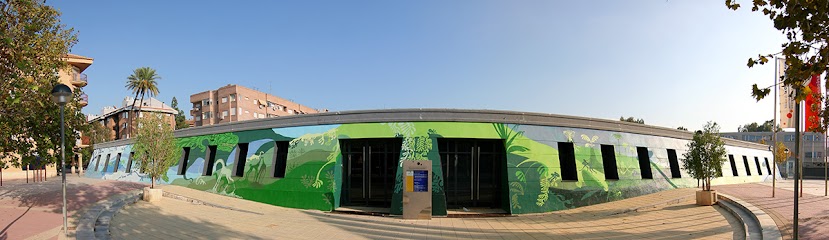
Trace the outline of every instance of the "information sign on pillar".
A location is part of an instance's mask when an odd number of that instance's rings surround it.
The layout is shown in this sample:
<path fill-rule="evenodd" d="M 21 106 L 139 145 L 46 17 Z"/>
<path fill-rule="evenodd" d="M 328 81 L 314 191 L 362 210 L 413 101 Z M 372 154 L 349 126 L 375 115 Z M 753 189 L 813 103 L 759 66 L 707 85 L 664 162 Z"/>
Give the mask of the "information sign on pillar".
<path fill-rule="evenodd" d="M 404 184 L 403 199 L 403 219 L 431 219 L 432 211 L 432 165 L 430 160 L 418 160 L 416 161 L 403 161 L 403 180 Z"/>

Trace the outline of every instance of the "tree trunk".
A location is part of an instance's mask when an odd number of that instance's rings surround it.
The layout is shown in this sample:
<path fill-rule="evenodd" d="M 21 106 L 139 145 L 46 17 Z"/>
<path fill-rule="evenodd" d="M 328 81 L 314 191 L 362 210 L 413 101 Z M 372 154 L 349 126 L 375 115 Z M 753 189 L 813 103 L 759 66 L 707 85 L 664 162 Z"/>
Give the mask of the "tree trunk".
<path fill-rule="evenodd" d="M 134 113 L 136 100 L 138 99 L 139 92 L 136 92 L 132 105 L 131 112 L 132 110 L 133 114 L 128 114 L 128 125 L 131 127 L 133 118 L 132 116 Z M 131 129 L 131 128 L 128 128 L 128 135 L 126 136 L 131 137 L 132 132 Z M 116 136 L 116 139 L 118 139 L 118 136 Z M 116 125 L 118 124 L 117 122 Z"/>
<path fill-rule="evenodd" d="M 775 197 L 776 179 L 776 168 L 777 170 L 776 163 L 776 158 L 775 161 L 773 164 L 773 184 L 772 193 L 772 197 Z"/>

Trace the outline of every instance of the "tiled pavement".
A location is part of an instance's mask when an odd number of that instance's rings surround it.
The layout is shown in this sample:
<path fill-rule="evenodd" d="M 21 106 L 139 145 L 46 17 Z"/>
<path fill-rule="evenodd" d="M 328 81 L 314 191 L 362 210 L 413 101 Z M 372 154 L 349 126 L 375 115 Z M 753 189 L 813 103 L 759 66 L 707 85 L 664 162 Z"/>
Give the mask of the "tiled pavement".
<path fill-rule="evenodd" d="M 756 184 L 746 184 L 714 186 L 714 189 L 741 199 L 758 207 L 770 215 L 774 219 L 778 226 L 784 239 L 791 239 L 792 234 L 793 204 L 794 191 L 792 193 L 793 185 L 793 181 L 789 180 L 778 180 L 776 193 L 774 198 L 771 197 L 772 190 L 771 186 L 772 182 L 767 182 Z M 804 180 L 804 193 L 799 202 L 799 235 L 800 239 L 826 239 L 829 234 L 829 212 L 829 198 L 824 196 L 824 180 Z"/>
<path fill-rule="evenodd" d="M 720 239 L 743 238 L 738 222 L 724 210 L 716 206 L 710 207 L 697 206 L 693 204 L 694 189 L 677 189 L 625 200 L 545 214 L 487 218 L 434 218 L 430 220 L 404 220 L 393 217 L 362 216 L 285 208 L 217 195 L 176 186 L 164 186 L 165 191 L 245 211 L 239 211 L 194 204 L 188 202 L 167 198 L 157 203 L 139 202 L 123 209 L 111 222 L 114 239 L 169 239 L 178 238 L 213 239 L 397 239 L 401 238 L 420 239 L 657 239 Z"/>
<path fill-rule="evenodd" d="M 27 183 L 23 180 L 4 181 L 0 191 L 0 239 L 57 239 L 61 235 L 62 221 L 62 212 L 61 183 L 60 178 L 56 177 L 43 182 L 33 182 Z M 67 175 L 67 207 L 69 217 L 78 210 L 112 195 L 134 189 L 143 188 L 143 184 L 97 180 L 80 177 L 76 175 Z"/>

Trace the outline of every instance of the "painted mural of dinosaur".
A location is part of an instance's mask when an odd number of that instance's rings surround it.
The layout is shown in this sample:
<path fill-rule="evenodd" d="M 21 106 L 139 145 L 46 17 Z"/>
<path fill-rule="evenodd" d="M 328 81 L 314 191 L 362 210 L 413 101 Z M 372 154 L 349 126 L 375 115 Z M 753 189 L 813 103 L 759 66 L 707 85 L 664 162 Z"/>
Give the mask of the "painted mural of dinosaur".
<path fill-rule="evenodd" d="M 236 189 L 234 181 L 232 178 L 232 169 L 226 166 L 224 159 L 217 159 L 214 167 L 215 171 L 213 175 L 217 179 L 213 187 L 210 191 L 211 192 L 232 196 L 236 196 L 234 193 Z M 228 192 L 231 188 L 233 191 Z"/>

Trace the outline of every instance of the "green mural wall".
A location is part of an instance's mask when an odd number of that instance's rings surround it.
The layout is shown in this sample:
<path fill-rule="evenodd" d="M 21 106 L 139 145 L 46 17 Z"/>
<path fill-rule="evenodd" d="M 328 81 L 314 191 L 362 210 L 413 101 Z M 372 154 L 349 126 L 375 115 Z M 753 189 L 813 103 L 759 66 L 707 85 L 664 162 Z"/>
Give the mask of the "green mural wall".
<path fill-rule="evenodd" d="M 180 174 L 178 166 L 171 167 L 162 182 L 224 195 L 287 207 L 329 211 L 339 207 L 343 184 L 343 160 L 338 140 L 370 138 L 402 138 L 400 157 L 397 167 L 390 212 L 394 214 L 402 214 L 402 160 L 433 160 L 433 215 L 446 215 L 446 195 L 437 140 L 443 138 L 488 139 L 501 139 L 504 145 L 505 159 L 502 199 L 504 211 L 514 214 L 547 212 L 613 201 L 672 188 L 696 186 L 696 181 L 689 178 L 683 169 L 681 178 L 672 177 L 665 149 L 675 149 L 680 156 L 685 150 L 686 140 L 598 130 L 492 123 L 438 122 L 394 122 L 390 123 L 364 123 L 277 128 L 215 134 L 182 138 L 177 139 L 179 147 L 190 149 L 184 174 Z M 131 146 L 95 149 L 89 166 L 95 166 L 98 154 L 123 153 L 121 164 L 104 173 L 90 167 L 86 177 L 148 182 L 148 178 L 143 173 L 123 171 Z M 557 142 L 572 142 L 574 147 L 578 180 L 563 181 Z M 614 147 L 619 179 L 614 181 L 605 179 L 600 145 L 610 145 Z M 289 146 L 284 178 L 273 178 L 275 142 L 287 142 Z M 642 179 L 636 147 L 647 147 L 654 179 Z M 237 163 L 235 157 L 239 143 L 249 143 L 242 177 L 234 176 L 232 169 Z M 724 177 L 718 180 L 724 183 L 759 181 L 771 175 L 766 174 L 747 177 Z M 210 174 L 203 174 L 209 146 L 216 146 L 215 162 Z M 729 151 L 757 156 L 766 156 L 764 151 L 729 147 Z M 723 172 L 730 172 L 730 167 L 726 165 Z"/>

